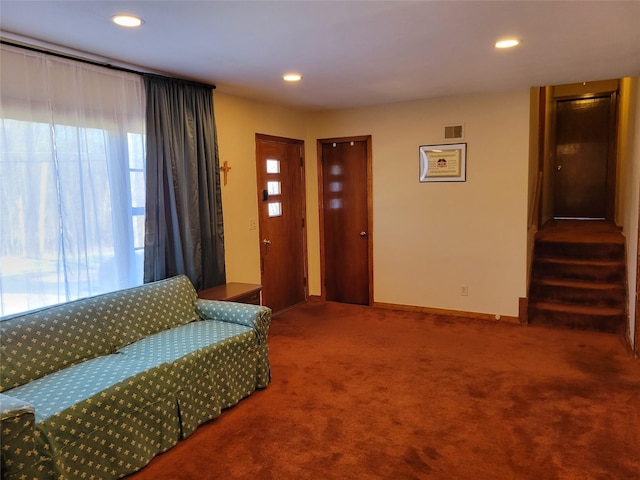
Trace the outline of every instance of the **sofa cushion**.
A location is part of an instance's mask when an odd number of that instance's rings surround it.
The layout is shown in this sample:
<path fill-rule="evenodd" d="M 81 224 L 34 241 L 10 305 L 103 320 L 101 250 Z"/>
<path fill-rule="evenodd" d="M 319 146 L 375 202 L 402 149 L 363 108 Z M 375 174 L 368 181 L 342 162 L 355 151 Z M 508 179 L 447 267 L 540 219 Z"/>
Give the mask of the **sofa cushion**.
<path fill-rule="evenodd" d="M 179 275 L 171 278 L 146 284 L 141 286 L 106 294 L 100 297 L 99 311 L 107 316 L 110 320 L 112 347 L 114 351 L 141 339 L 162 331 L 200 319 L 195 309 L 197 294 L 190 280 L 185 275 Z"/>
<path fill-rule="evenodd" d="M 82 299 L 6 318 L 0 321 L 0 392 L 16 387 L 85 360 L 113 352 L 126 345 L 163 330 L 200 319 L 195 310 L 196 294 L 194 287 L 186 276 L 181 275 L 164 280 L 119 291 Z"/>
<path fill-rule="evenodd" d="M 112 386 L 132 377 L 153 367 L 150 361 L 126 359 L 116 353 L 95 358 L 69 367 L 6 392 L 13 397 L 24 401 L 34 406 L 37 424 L 86 400 L 90 403 L 100 403 L 100 409 L 104 409 L 104 392 Z M 106 407 L 107 413 L 110 407 Z"/>
<path fill-rule="evenodd" d="M 75 301 L 5 318 L 0 321 L 0 392 L 23 384 L 76 363 L 108 353 L 113 346 L 108 333 L 109 325 L 105 312 L 101 312 L 93 298 L 88 298 Z"/>
<path fill-rule="evenodd" d="M 74 365 L 13 389 L 6 393 L 35 407 L 37 424 L 84 401 L 89 403 L 104 402 L 104 393 L 111 387 L 137 375 L 162 365 L 170 366 L 175 362 L 199 350 L 228 338 L 250 331 L 248 327 L 224 322 L 200 321 L 170 329 L 142 339 L 125 347 L 116 353 L 99 357 Z M 174 371 L 169 370 L 173 379 L 167 382 L 168 387 L 173 384 L 174 395 L 177 388 Z M 121 394 L 123 398 L 129 393 L 125 391 Z"/>

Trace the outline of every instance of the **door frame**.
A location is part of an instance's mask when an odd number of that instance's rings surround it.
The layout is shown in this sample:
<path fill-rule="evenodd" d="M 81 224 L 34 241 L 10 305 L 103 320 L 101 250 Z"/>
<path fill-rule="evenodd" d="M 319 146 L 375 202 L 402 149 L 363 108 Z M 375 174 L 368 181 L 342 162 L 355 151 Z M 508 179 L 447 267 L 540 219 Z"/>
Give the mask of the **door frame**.
<path fill-rule="evenodd" d="M 636 242 L 636 257 L 637 261 L 636 266 L 636 273 L 635 298 L 633 301 L 630 297 L 628 302 L 635 301 L 635 305 L 634 318 L 628 318 L 629 338 L 630 336 L 631 321 L 634 323 L 634 331 L 635 333 L 633 343 L 633 352 L 636 359 L 640 358 L 640 336 L 638 320 L 640 317 L 640 211 L 638 214 L 638 222 Z M 627 263 L 629 266 L 629 261 L 627 257 Z M 638 200 L 640 205 L 640 197 Z M 628 252 L 627 256 L 629 256 Z"/>
<path fill-rule="evenodd" d="M 301 207 L 303 224 L 302 233 L 302 250 L 304 293 L 304 298 L 302 302 L 306 302 L 309 297 L 308 262 L 307 231 L 306 189 L 305 156 L 305 149 L 304 140 L 290 138 L 258 133 L 255 133 L 255 154 L 256 168 L 258 168 L 258 141 L 280 143 L 284 143 L 290 145 L 298 145 L 300 150 L 301 195 L 298 201 Z M 258 211 L 258 232 L 260 268 L 260 273 L 261 283 L 263 282 L 262 259 L 263 252 L 262 248 L 263 228 L 261 224 L 260 215 Z M 259 184 L 259 174 L 257 174 L 256 182 L 258 207 L 262 200 L 262 190 Z M 296 306 L 292 305 L 273 314 L 280 313 Z"/>
<path fill-rule="evenodd" d="M 317 163 L 318 179 L 319 211 L 319 232 L 320 256 L 321 278 L 321 300 L 326 302 L 326 289 L 325 285 L 326 273 L 325 243 L 324 182 L 323 173 L 322 150 L 325 144 L 362 141 L 366 141 L 367 159 L 367 164 L 366 168 L 367 174 L 366 186 L 367 190 L 367 237 L 368 259 L 368 286 L 369 296 L 368 305 L 373 305 L 374 301 L 373 278 L 373 213 L 372 150 L 372 135 L 362 135 L 364 136 L 338 137 L 321 139 L 317 139 Z"/>

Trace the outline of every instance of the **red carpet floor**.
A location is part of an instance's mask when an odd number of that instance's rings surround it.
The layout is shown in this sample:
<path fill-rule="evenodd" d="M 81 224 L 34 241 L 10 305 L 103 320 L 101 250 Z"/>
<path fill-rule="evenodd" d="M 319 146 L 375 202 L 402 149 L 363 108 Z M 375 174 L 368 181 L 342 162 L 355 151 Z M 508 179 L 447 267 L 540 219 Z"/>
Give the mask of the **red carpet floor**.
<path fill-rule="evenodd" d="M 640 479 L 640 362 L 632 358 L 622 338 L 616 335 L 499 323 L 331 303 L 311 302 L 274 317 L 269 335 L 273 380 L 269 387 L 250 396 L 153 461 L 129 480 L 287 479 Z"/>

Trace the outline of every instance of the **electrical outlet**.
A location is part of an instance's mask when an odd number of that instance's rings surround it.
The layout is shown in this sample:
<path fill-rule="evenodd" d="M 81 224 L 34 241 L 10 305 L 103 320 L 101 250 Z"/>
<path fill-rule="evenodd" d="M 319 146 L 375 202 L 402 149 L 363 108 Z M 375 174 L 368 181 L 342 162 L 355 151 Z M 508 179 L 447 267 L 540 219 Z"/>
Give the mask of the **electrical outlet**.
<path fill-rule="evenodd" d="M 468 296 L 468 286 L 466 285 L 461 285 L 460 295 L 463 296 Z"/>
<path fill-rule="evenodd" d="M 249 230 L 255 230 L 257 227 L 257 221 L 255 218 L 251 218 L 249 222 Z"/>

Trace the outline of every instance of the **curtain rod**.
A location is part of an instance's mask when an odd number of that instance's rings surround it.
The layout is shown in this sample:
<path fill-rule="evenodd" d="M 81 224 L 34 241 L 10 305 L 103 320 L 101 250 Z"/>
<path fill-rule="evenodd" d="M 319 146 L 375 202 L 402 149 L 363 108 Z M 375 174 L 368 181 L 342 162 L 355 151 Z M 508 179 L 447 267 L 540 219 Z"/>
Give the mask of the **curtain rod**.
<path fill-rule="evenodd" d="M 152 76 L 160 78 L 164 78 L 170 80 L 175 80 L 201 87 L 216 89 L 216 86 L 212 84 L 208 84 L 196 81 L 178 78 L 152 73 L 142 72 L 127 68 L 91 60 L 84 58 L 44 49 L 33 46 L 12 42 L 4 39 L 0 39 L 0 44 L 7 45 L 35 52 L 49 55 L 69 60 L 73 60 L 92 65 L 143 76 Z"/>

